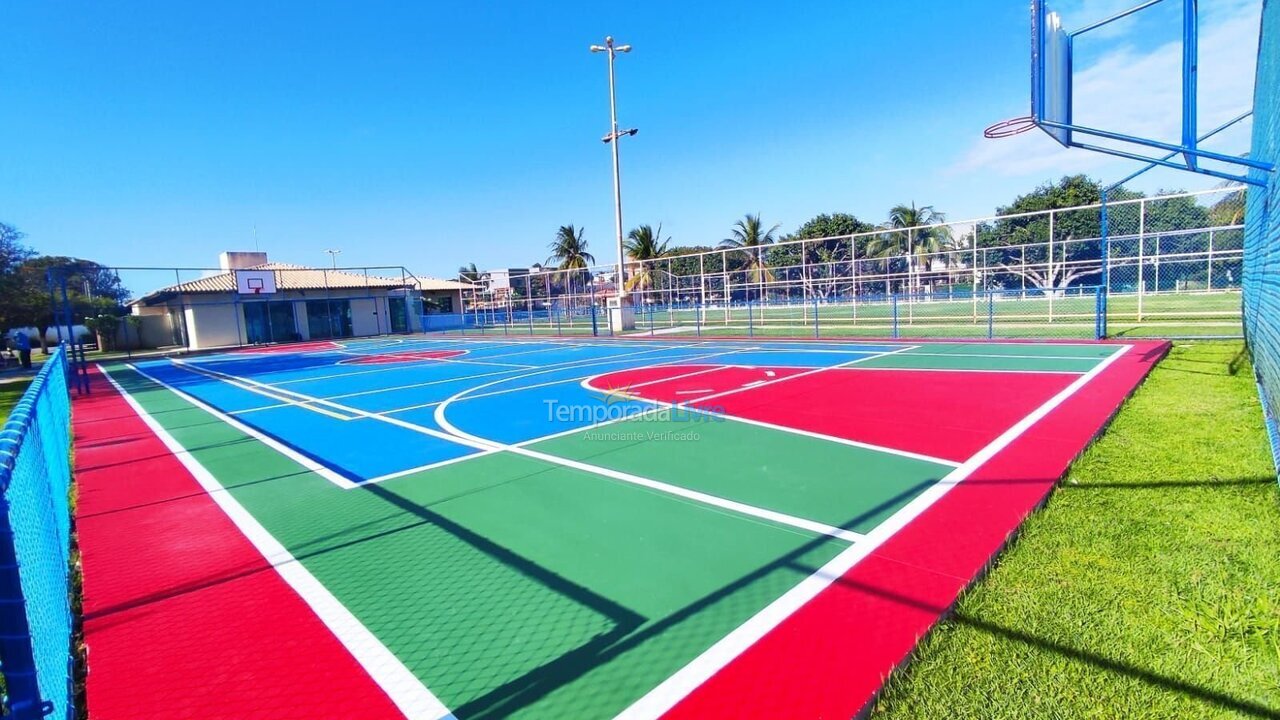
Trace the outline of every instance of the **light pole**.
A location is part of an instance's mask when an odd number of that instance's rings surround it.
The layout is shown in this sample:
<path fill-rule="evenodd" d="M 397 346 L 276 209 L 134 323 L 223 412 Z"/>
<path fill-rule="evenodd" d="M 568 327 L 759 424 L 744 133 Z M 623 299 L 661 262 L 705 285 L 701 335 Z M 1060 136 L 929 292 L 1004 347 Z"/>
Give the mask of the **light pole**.
<path fill-rule="evenodd" d="M 625 264 L 620 186 L 619 139 L 624 136 L 634 136 L 638 130 L 634 128 L 619 130 L 616 107 L 614 60 L 617 53 L 628 53 L 631 49 L 631 45 L 615 45 L 612 36 L 607 36 L 604 45 L 591 45 L 590 49 L 592 53 L 608 52 L 608 67 L 610 102 L 611 131 L 603 137 L 602 141 L 612 146 L 614 198 L 615 202 L 615 215 L 617 266 L 617 278 L 616 295 L 621 307 L 624 303 L 626 297 L 625 282 Z"/>
<path fill-rule="evenodd" d="M 327 249 L 323 252 L 325 252 L 331 256 L 332 266 L 336 271 L 336 260 L 337 256 L 342 252 L 340 249 Z"/>

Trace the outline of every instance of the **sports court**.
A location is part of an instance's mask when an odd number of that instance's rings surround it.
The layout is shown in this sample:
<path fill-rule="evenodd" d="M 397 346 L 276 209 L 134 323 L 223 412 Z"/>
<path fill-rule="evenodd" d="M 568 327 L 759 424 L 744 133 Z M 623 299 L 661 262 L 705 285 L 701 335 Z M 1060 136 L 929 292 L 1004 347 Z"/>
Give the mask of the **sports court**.
<path fill-rule="evenodd" d="M 225 702 L 228 683 L 251 676 L 254 693 L 236 700 L 238 717 L 641 717 L 709 715 L 846 717 L 866 707 L 882 681 L 997 552 L 1168 346 L 1158 342 L 901 342 L 443 337 L 413 336 L 300 344 L 98 366 L 75 409 L 79 533 L 85 552 L 85 629 L 95 655 L 87 691 L 102 716 L 201 717 Z"/>

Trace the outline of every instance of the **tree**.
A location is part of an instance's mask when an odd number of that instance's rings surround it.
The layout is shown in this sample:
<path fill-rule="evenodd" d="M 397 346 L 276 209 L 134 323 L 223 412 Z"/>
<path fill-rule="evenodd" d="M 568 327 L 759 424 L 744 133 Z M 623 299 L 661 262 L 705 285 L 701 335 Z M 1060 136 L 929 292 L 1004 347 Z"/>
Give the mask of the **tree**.
<path fill-rule="evenodd" d="M 650 289 L 654 285 L 655 277 L 652 261 L 662 257 L 667 253 L 667 246 L 671 238 L 661 239 L 662 227 L 660 223 L 656 231 L 650 225 L 644 224 L 632 229 L 629 233 L 623 247 L 631 259 L 638 262 L 639 266 L 628 280 L 625 287 L 629 291 Z"/>
<path fill-rule="evenodd" d="M 21 291 L 21 278 L 18 272 L 22 264 L 35 255 L 31 249 L 22 244 L 24 234 L 15 227 L 0 222 L 0 331 L 22 321 L 18 311 L 17 299 Z"/>
<path fill-rule="evenodd" d="M 1002 287 L 1028 281 L 1040 289 L 1060 293 L 1072 284 L 1101 273 L 1100 213 L 1095 209 L 1054 214 L 1053 240 L 1055 244 L 1053 256 L 1049 255 L 1049 215 L 1043 211 L 1097 204 L 1101 198 L 1101 185 L 1096 181 L 1081 174 L 1061 178 L 1058 182 L 1042 184 L 1031 192 L 1017 197 L 1011 204 L 997 209 L 999 215 L 1039 214 L 1020 217 L 1004 217 L 978 227 L 978 246 L 983 248 L 987 266 L 994 266 L 1003 270 L 988 278 L 989 283 Z M 1113 226 L 1125 227 L 1128 214 L 1134 215 L 1136 229 L 1137 206 L 1122 205 L 1113 215 Z M 1142 196 L 1121 188 L 1109 194 L 1109 201 L 1114 202 Z"/>
<path fill-rule="evenodd" d="M 475 284 L 480 282 L 482 273 L 478 269 L 475 263 L 473 262 L 459 267 L 458 272 L 459 281 L 463 282 Z"/>
<path fill-rule="evenodd" d="M 890 209 L 888 221 L 879 229 L 886 231 L 870 240 L 867 245 L 867 256 L 884 261 L 886 275 L 893 273 L 898 258 L 904 258 L 908 279 L 918 286 L 920 274 L 931 269 L 931 256 L 951 248 L 954 243 L 949 228 L 940 224 L 945 222 L 945 214 L 931 206 L 916 206 L 913 201 L 910 205 L 900 204 Z"/>
<path fill-rule="evenodd" d="M 763 297 L 764 283 L 773 280 L 773 273 L 765 266 L 764 255 L 766 248 L 776 242 L 776 235 L 779 225 L 775 224 L 766 232 L 763 228 L 760 213 L 753 215 L 748 213 L 732 227 L 729 237 L 721 241 L 720 247 L 741 250 L 746 260 L 746 272 L 748 280 L 758 286 L 757 297 Z"/>
<path fill-rule="evenodd" d="M 584 235 L 585 230 L 571 224 L 559 227 L 555 239 L 550 246 L 551 254 L 546 263 L 548 265 L 554 265 L 562 270 L 580 271 L 566 273 L 569 287 L 568 294 L 573 295 L 575 275 L 590 278 L 587 268 L 595 262 L 593 255 L 589 252 Z"/>
<path fill-rule="evenodd" d="M 587 243 L 584 238 L 584 229 L 576 228 L 571 224 L 560 227 L 550 247 L 551 254 L 548 259 L 546 264 L 553 265 L 563 270 L 572 269 L 585 269 L 595 262 L 593 255 L 588 252 Z"/>
<path fill-rule="evenodd" d="M 815 295 L 826 298 L 851 289 L 850 284 L 853 236 L 874 231 L 875 226 L 847 213 L 824 213 L 808 220 L 793 234 L 782 239 L 782 244 L 770 250 L 770 258 L 774 267 L 789 267 L 786 280 L 801 283 L 806 290 L 806 296 Z M 811 240 L 814 242 L 791 242 Z"/>
<path fill-rule="evenodd" d="M 15 322 L 31 325 L 37 328 L 43 351 L 48 352 L 45 336 L 47 330 L 55 325 L 55 311 L 61 313 L 69 306 L 72 324 L 101 315 L 119 316 L 126 313 L 123 305 L 130 295 L 114 271 L 95 262 L 62 256 L 37 256 L 24 261 L 17 271 L 18 280 L 15 291 L 10 297 L 11 309 Z M 65 302 L 62 294 L 65 286 Z"/>

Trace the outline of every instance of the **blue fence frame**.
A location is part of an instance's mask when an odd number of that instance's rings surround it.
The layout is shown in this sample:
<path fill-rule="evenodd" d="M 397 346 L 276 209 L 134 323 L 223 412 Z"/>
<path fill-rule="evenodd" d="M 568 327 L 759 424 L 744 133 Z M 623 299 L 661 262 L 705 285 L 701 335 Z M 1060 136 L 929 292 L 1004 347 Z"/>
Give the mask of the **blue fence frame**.
<path fill-rule="evenodd" d="M 1099 286 L 1075 286 L 1051 291 L 1011 289 L 883 294 L 800 299 L 745 300 L 726 304 L 652 303 L 633 307 L 636 329 L 625 334 L 653 335 L 678 332 L 693 336 L 714 335 L 832 338 L 849 337 L 986 339 L 1005 338 L 1060 338 L 1101 339 L 1107 336 L 1105 290 Z M 422 315 L 421 326 L 426 332 L 491 335 L 613 335 L 607 308 L 588 303 L 580 306 L 525 309 L 514 307 L 479 308 L 463 313 Z M 1055 321 L 1054 304 L 1068 306 Z"/>
<path fill-rule="evenodd" d="M 70 547 L 71 525 L 69 495 L 71 481 L 69 367 L 65 347 L 59 347 L 47 360 L 14 409 L 0 434 L 0 661 L 8 692 L 3 701 L 11 718 L 74 718 L 73 671 L 71 645 L 72 621 L 70 598 Z"/>

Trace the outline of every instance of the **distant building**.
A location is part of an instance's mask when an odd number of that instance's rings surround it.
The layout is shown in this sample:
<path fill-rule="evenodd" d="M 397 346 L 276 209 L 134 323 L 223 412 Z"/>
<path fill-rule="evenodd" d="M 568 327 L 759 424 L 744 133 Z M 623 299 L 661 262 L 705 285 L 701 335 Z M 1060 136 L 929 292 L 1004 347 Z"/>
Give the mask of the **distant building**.
<path fill-rule="evenodd" d="M 410 275 L 398 278 L 381 277 L 348 270 L 331 270 L 268 261 L 265 253 L 226 252 L 219 257 L 222 272 L 154 290 L 129 304 L 133 314 L 142 317 L 141 335 L 145 346 L 175 345 L 198 349 L 254 344 L 357 337 L 420 331 L 423 312 L 460 312 L 462 290 L 470 286 L 452 281 L 414 278 Z"/>

